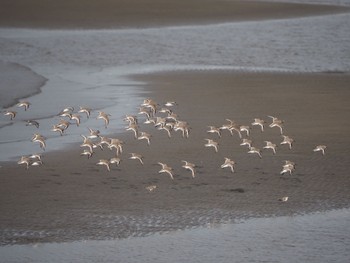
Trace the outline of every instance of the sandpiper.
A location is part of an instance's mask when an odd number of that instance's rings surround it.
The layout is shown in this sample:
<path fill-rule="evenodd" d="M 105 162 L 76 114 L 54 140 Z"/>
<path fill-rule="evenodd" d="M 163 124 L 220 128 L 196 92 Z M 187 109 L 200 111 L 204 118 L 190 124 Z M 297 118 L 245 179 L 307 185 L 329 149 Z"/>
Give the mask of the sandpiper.
<path fill-rule="evenodd" d="M 68 129 L 68 128 L 70 124 L 70 122 L 66 120 L 62 119 L 60 119 L 59 124 L 58 122 L 57 126 L 62 128 L 64 130 Z"/>
<path fill-rule="evenodd" d="M 283 140 L 280 144 L 287 144 L 289 145 L 289 149 L 293 148 L 292 147 L 292 145 L 294 141 L 291 137 L 283 135 L 282 134 Z"/>
<path fill-rule="evenodd" d="M 103 119 L 105 124 L 105 127 L 106 129 L 109 123 L 109 116 L 111 116 L 110 114 L 100 111 L 98 113 L 97 119 Z"/>
<path fill-rule="evenodd" d="M 157 186 L 155 185 L 150 185 L 148 186 L 147 186 L 144 188 L 150 192 L 154 192 L 152 191 L 156 190 Z"/>
<path fill-rule="evenodd" d="M 237 132 L 237 133 L 240 139 L 241 137 L 242 139 L 242 135 L 240 130 L 240 126 L 237 124 L 232 124 L 230 128 L 229 129 L 229 130 L 231 134 L 232 135 L 233 135 L 233 131 Z"/>
<path fill-rule="evenodd" d="M 282 169 L 280 173 L 282 175 L 285 173 L 289 172 L 290 175 L 292 175 L 292 173 L 295 169 L 295 165 L 291 163 L 289 163 L 284 165 L 283 164 Z"/>
<path fill-rule="evenodd" d="M 104 159 L 100 159 L 98 163 L 95 164 L 98 165 L 102 165 L 106 166 L 107 170 L 110 171 L 109 160 Z"/>
<path fill-rule="evenodd" d="M 150 134 L 146 132 L 141 132 L 140 137 L 139 135 L 138 140 L 142 140 L 142 139 L 146 140 L 148 145 L 150 145 L 151 134 Z"/>
<path fill-rule="evenodd" d="M 248 153 L 254 154 L 254 153 L 258 155 L 260 158 L 261 160 L 262 157 L 261 152 L 258 148 L 254 147 L 250 147 Z"/>
<path fill-rule="evenodd" d="M 324 154 L 325 156 L 325 149 L 328 147 L 325 145 L 317 145 L 313 150 L 314 152 L 321 151 L 323 156 Z"/>
<path fill-rule="evenodd" d="M 285 202 L 287 202 L 289 198 L 288 196 L 285 196 L 280 198 L 279 197 L 278 201 Z"/>
<path fill-rule="evenodd" d="M 143 160 L 143 156 L 139 154 L 135 153 L 130 153 L 131 155 L 132 156 L 128 158 L 131 159 L 135 159 L 139 160 L 142 165 L 144 164 Z"/>
<path fill-rule="evenodd" d="M 119 166 L 120 162 L 121 164 L 121 159 L 117 157 L 112 157 L 112 159 L 111 157 L 109 161 L 111 165 L 112 164 L 116 164 L 116 166 Z"/>
<path fill-rule="evenodd" d="M 208 147 L 214 147 L 215 151 L 218 152 L 218 146 L 219 144 L 215 141 L 211 139 L 204 139 L 208 142 L 203 146 Z"/>
<path fill-rule="evenodd" d="M 76 125 L 79 126 L 81 122 L 81 116 L 78 114 L 72 114 L 71 116 L 71 120 L 75 120 L 76 121 Z"/>
<path fill-rule="evenodd" d="M 207 133 L 215 133 L 220 137 L 221 137 L 221 133 L 220 128 L 218 128 L 214 126 L 208 126 L 209 130 L 208 129 Z"/>
<path fill-rule="evenodd" d="M 244 146 L 245 146 L 245 145 L 249 147 L 247 148 L 251 148 L 252 142 L 252 140 L 245 138 L 243 138 L 242 141 L 243 142 L 239 145 Z"/>
<path fill-rule="evenodd" d="M 168 138 L 171 138 L 171 128 L 168 126 L 164 124 L 163 124 L 157 128 L 159 129 L 157 130 L 165 130 L 167 132 Z"/>
<path fill-rule="evenodd" d="M 185 138 L 189 138 L 189 132 L 190 128 L 187 122 L 185 121 L 176 121 L 175 125 L 174 126 L 174 130 L 177 131 L 179 130 L 182 131 L 182 137 Z"/>
<path fill-rule="evenodd" d="M 255 126 L 257 125 L 261 127 L 261 128 L 262 133 L 264 131 L 264 127 L 265 121 L 261 119 L 257 118 L 255 118 L 253 122 L 251 123 L 254 127 Z"/>
<path fill-rule="evenodd" d="M 93 152 L 89 150 L 91 149 L 84 149 L 82 153 L 79 155 L 83 156 L 87 156 L 88 158 L 88 159 L 92 157 L 93 153 Z"/>
<path fill-rule="evenodd" d="M 26 123 L 27 121 L 26 126 L 36 126 L 34 127 L 39 128 L 39 122 L 38 122 L 34 120 L 27 120 Z"/>
<path fill-rule="evenodd" d="M 173 169 L 171 167 L 166 164 L 159 162 L 157 163 L 162 166 L 162 169 L 157 173 L 166 173 L 170 175 L 171 179 L 174 179 L 173 175 L 173 171 L 172 173 Z"/>
<path fill-rule="evenodd" d="M 283 123 L 285 122 L 277 118 L 272 116 L 267 116 L 271 118 L 272 118 L 272 123 L 268 126 L 272 128 L 274 127 L 278 127 L 280 129 L 280 133 L 282 136 L 283 132 Z"/>
<path fill-rule="evenodd" d="M 98 138 L 100 136 L 100 132 L 99 130 L 95 130 L 91 128 L 88 127 L 89 133 L 89 135 L 87 137 L 91 139 Z"/>
<path fill-rule="evenodd" d="M 40 147 L 44 150 L 45 150 L 46 146 L 46 141 L 45 143 L 46 138 L 40 134 L 39 133 L 35 133 L 33 137 L 32 138 L 32 142 L 39 142 Z"/>
<path fill-rule="evenodd" d="M 132 131 L 134 132 L 134 136 L 136 140 L 138 137 L 138 125 L 135 123 L 130 123 L 132 124 L 128 124 L 130 125 L 126 127 L 126 130 L 128 131 Z"/>
<path fill-rule="evenodd" d="M 26 101 L 22 101 L 18 103 L 17 106 L 18 107 L 24 107 L 25 111 L 28 109 L 31 104 L 30 102 Z"/>
<path fill-rule="evenodd" d="M 184 165 L 181 166 L 186 169 L 191 171 L 191 174 L 194 179 L 195 175 L 195 164 L 189 162 L 184 160 L 181 161 L 184 162 Z"/>
<path fill-rule="evenodd" d="M 13 120 L 16 116 L 17 112 L 15 111 L 6 110 L 4 113 L 5 116 L 10 116 L 10 120 Z"/>
<path fill-rule="evenodd" d="M 240 125 L 242 126 L 239 126 L 240 131 L 242 132 L 246 132 L 246 136 L 248 136 L 249 138 L 250 134 L 250 128 L 251 130 L 250 126 L 244 125 Z"/>
<path fill-rule="evenodd" d="M 276 154 L 276 147 L 278 146 L 270 141 L 265 141 L 266 145 L 262 148 L 267 149 L 271 149 L 273 152 L 273 154 Z"/>
<path fill-rule="evenodd" d="M 89 108 L 80 106 L 80 110 L 77 112 L 81 113 L 85 113 L 87 117 L 88 118 L 89 118 L 91 113 L 91 109 Z"/>
<path fill-rule="evenodd" d="M 164 105 L 167 107 L 171 107 L 179 105 L 176 103 L 178 102 L 172 101 L 167 101 Z"/>
<path fill-rule="evenodd" d="M 51 131 L 58 132 L 59 132 L 61 136 L 63 135 L 64 131 L 64 129 L 57 125 L 53 125 L 51 129 Z"/>
<path fill-rule="evenodd" d="M 225 156 L 225 160 L 224 162 L 221 166 L 222 170 L 224 168 L 230 168 L 232 173 L 234 173 L 234 166 L 235 162 L 232 160 L 226 157 Z"/>
<path fill-rule="evenodd" d="M 17 162 L 19 165 L 24 164 L 26 165 L 26 169 L 28 169 L 31 163 L 31 162 L 30 158 L 26 156 L 22 156 L 20 160 Z"/>

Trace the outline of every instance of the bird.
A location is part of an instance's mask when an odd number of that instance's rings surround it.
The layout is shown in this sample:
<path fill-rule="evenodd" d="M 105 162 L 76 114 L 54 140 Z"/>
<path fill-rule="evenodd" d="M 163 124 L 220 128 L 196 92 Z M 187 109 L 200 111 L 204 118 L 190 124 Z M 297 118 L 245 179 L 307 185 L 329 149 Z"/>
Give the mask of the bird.
<path fill-rule="evenodd" d="M 17 106 L 18 107 L 24 107 L 25 111 L 27 111 L 27 110 L 31 104 L 30 102 L 26 101 L 22 101 L 18 103 Z"/>
<path fill-rule="evenodd" d="M 177 102 L 173 101 L 167 101 L 164 105 L 164 106 L 169 107 L 177 106 L 179 104 Z"/>
<path fill-rule="evenodd" d="M 288 172 L 289 172 L 290 175 L 292 175 L 293 170 L 294 172 L 295 166 L 293 163 L 287 163 L 283 165 L 282 168 L 281 172 L 279 173 L 282 175 Z"/>
<path fill-rule="evenodd" d="M 250 135 L 250 126 L 245 125 L 241 125 L 240 127 L 239 125 L 239 128 L 241 132 L 245 131 L 247 136 L 249 137 Z"/>
<path fill-rule="evenodd" d="M 267 116 L 271 118 L 272 118 L 272 123 L 268 126 L 272 128 L 274 127 L 278 127 L 280 129 L 280 133 L 282 136 L 283 132 L 283 123 L 285 123 L 281 120 L 277 118 L 272 116 Z"/>
<path fill-rule="evenodd" d="M 116 166 L 119 166 L 120 162 L 121 164 L 121 159 L 117 157 L 112 157 L 112 159 L 111 157 L 109 161 L 111 165 L 112 164 L 116 164 Z"/>
<path fill-rule="evenodd" d="M 264 127 L 265 121 L 261 119 L 257 118 L 256 117 L 252 123 L 250 123 L 254 126 L 258 126 L 257 125 L 261 127 L 261 131 L 263 132 L 264 131 Z"/>
<path fill-rule="evenodd" d="M 218 145 L 219 145 L 216 141 L 209 139 L 204 139 L 208 142 L 205 144 L 205 147 L 214 147 L 215 151 L 218 152 Z"/>
<path fill-rule="evenodd" d="M 98 114 L 97 119 L 103 119 L 105 124 L 105 127 L 106 129 L 109 123 L 109 116 L 111 116 L 111 115 L 102 111 L 99 111 Z"/>
<path fill-rule="evenodd" d="M 254 154 L 255 153 L 256 155 L 257 153 L 260 158 L 261 160 L 262 157 L 261 152 L 258 148 L 254 147 L 250 147 L 248 153 L 250 153 Z"/>
<path fill-rule="evenodd" d="M 59 132 L 61 136 L 63 135 L 64 131 L 64 129 L 57 125 L 53 125 L 51 129 L 51 131 L 58 132 Z"/>
<path fill-rule="evenodd" d="M 272 149 L 274 155 L 275 153 L 276 155 L 276 146 L 277 148 L 276 144 L 273 143 L 269 141 L 265 141 L 266 145 L 262 148 L 267 149 Z"/>
<path fill-rule="evenodd" d="M 81 116 L 78 114 L 71 114 L 71 120 L 75 120 L 76 121 L 76 125 L 79 126 L 81 122 Z"/>
<path fill-rule="evenodd" d="M 32 155 L 28 156 L 28 158 L 36 160 L 40 160 L 41 162 L 42 158 L 41 154 L 30 154 Z"/>
<path fill-rule="evenodd" d="M 126 127 L 126 130 L 128 131 L 132 131 L 134 132 L 134 136 L 136 140 L 138 137 L 138 127 L 136 123 L 130 123 L 132 124 L 128 124 L 130 125 Z"/>
<path fill-rule="evenodd" d="M 182 166 L 184 168 L 191 171 L 191 174 L 194 179 L 195 175 L 195 164 L 189 162 L 184 160 L 181 161 L 184 163 Z"/>
<path fill-rule="evenodd" d="M 30 166 L 40 166 L 44 163 L 40 160 L 36 160 L 32 162 L 31 161 Z"/>
<path fill-rule="evenodd" d="M 31 163 L 31 162 L 30 158 L 26 156 L 22 156 L 20 160 L 17 162 L 19 165 L 24 164 L 26 165 L 26 169 L 28 169 Z"/>
<path fill-rule="evenodd" d="M 183 121 L 176 121 L 175 125 L 174 126 L 174 130 L 177 131 L 179 130 L 182 131 L 182 137 L 185 138 L 189 138 L 189 132 L 190 128 L 187 122 Z"/>
<path fill-rule="evenodd" d="M 102 165 L 106 166 L 107 170 L 110 171 L 109 160 L 104 159 L 100 159 L 99 162 L 96 163 L 96 165 Z"/>
<path fill-rule="evenodd" d="M 151 135 L 149 133 L 145 132 L 141 132 L 140 136 L 138 136 L 138 140 L 146 139 L 144 140 L 146 140 L 148 145 L 150 145 L 150 143 Z"/>
<path fill-rule="evenodd" d="M 283 139 L 283 141 L 279 144 L 287 144 L 289 145 L 289 149 L 293 148 L 292 147 L 292 145 L 294 141 L 294 139 L 292 139 L 292 138 L 288 136 L 282 135 Z"/>
<path fill-rule="evenodd" d="M 287 202 L 289 198 L 288 196 L 285 196 L 280 198 L 279 197 L 278 201 L 285 202 Z"/>
<path fill-rule="evenodd" d="M 139 160 L 142 165 L 144 164 L 143 160 L 143 156 L 139 154 L 135 153 L 130 153 L 131 155 L 132 156 L 128 158 L 130 159 L 134 159 Z"/>
<path fill-rule="evenodd" d="M 87 137 L 91 139 L 98 138 L 100 133 L 100 132 L 99 130 L 95 130 L 91 128 L 88 127 L 89 133 L 89 135 Z"/>
<path fill-rule="evenodd" d="M 173 173 L 172 171 L 174 170 L 169 166 L 166 164 L 159 162 L 157 163 L 162 166 L 162 169 L 157 173 L 165 173 L 169 174 L 172 180 L 174 180 Z"/>
<path fill-rule="evenodd" d="M 209 130 L 208 129 L 207 133 L 215 133 L 220 137 L 221 137 L 221 133 L 220 128 L 218 128 L 214 126 L 208 126 Z"/>
<path fill-rule="evenodd" d="M 36 126 L 34 127 L 39 128 L 39 122 L 38 122 L 34 120 L 27 120 L 26 123 L 27 121 L 26 126 Z"/>
<path fill-rule="evenodd" d="M 45 143 L 46 138 L 40 134 L 39 133 L 35 133 L 32 138 L 32 142 L 38 142 L 40 146 L 44 151 L 46 147 L 46 141 Z"/>
<path fill-rule="evenodd" d="M 79 155 L 83 156 L 87 156 L 88 158 L 88 159 L 92 157 L 93 153 L 93 152 L 88 149 L 84 149 L 82 153 Z"/>
<path fill-rule="evenodd" d="M 317 145 L 313 150 L 314 152 L 321 151 L 323 156 L 324 154 L 325 156 L 325 149 L 328 147 L 325 145 Z"/>
<path fill-rule="evenodd" d="M 10 120 L 12 120 L 16 117 L 17 113 L 18 112 L 14 111 L 6 110 L 4 113 L 5 116 L 10 116 Z"/>
<path fill-rule="evenodd" d="M 225 161 L 224 162 L 221 166 L 222 170 L 224 168 L 230 168 L 232 173 L 234 173 L 234 168 L 235 162 L 229 158 L 225 157 Z"/>
<path fill-rule="evenodd" d="M 81 113 L 85 113 L 87 116 L 87 118 L 89 118 L 91 113 L 91 109 L 89 108 L 80 106 L 80 110 L 77 112 Z"/>
<path fill-rule="evenodd" d="M 245 138 L 243 138 L 242 141 L 243 142 L 239 145 L 243 146 L 247 145 L 249 149 L 250 147 L 251 149 L 252 141 L 252 140 Z"/>
<path fill-rule="evenodd" d="M 144 188 L 150 192 L 152 192 L 158 187 L 156 185 L 150 185 L 148 186 L 147 186 Z"/>

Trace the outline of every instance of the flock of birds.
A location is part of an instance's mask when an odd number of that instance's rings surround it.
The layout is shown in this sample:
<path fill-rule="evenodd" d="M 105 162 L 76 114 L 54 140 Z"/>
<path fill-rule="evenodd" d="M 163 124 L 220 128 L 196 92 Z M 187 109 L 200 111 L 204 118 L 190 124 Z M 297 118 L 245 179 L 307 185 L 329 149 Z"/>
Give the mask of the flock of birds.
<path fill-rule="evenodd" d="M 144 115 L 144 124 L 152 125 L 157 129 L 164 132 L 171 139 L 173 132 L 180 131 L 183 138 L 189 138 L 191 128 L 187 121 L 180 120 L 178 116 L 172 109 L 179 104 L 170 101 L 160 105 L 151 99 L 145 99 L 139 108 L 138 115 Z M 90 158 L 94 155 L 96 147 L 102 150 L 106 148 L 114 152 L 113 156 L 108 159 L 100 159 L 95 165 L 105 166 L 108 171 L 111 171 L 111 165 L 119 165 L 121 162 L 121 156 L 123 152 L 124 143 L 121 139 L 107 137 L 102 135 L 99 130 L 88 128 L 89 133 L 87 135 L 81 134 L 82 140 L 80 146 L 82 149 L 81 155 Z M 262 159 L 262 151 L 253 145 L 253 141 L 250 138 L 250 130 L 255 126 L 263 132 L 268 123 L 260 118 L 255 118 L 250 126 L 246 125 L 240 125 L 230 119 L 226 119 L 227 123 L 225 123 L 219 127 L 213 126 L 208 126 L 207 133 L 220 137 L 225 129 L 233 136 L 237 134 L 241 141 L 240 145 L 248 147 L 248 154 L 255 154 Z M 83 113 L 88 120 L 91 116 L 93 109 L 80 106 L 79 110 L 75 112 L 73 107 L 67 107 L 63 109 L 57 114 L 60 118 L 57 124 L 52 125 L 51 131 L 56 132 L 61 136 L 66 133 L 67 129 L 72 125 L 80 126 Z M 127 123 L 125 130 L 132 132 L 135 139 L 140 140 L 145 140 L 148 146 L 151 144 L 152 134 L 140 130 L 139 118 L 135 115 L 126 115 L 123 120 Z M 268 116 L 271 120 L 269 128 L 278 127 L 283 140 L 279 144 L 288 146 L 292 150 L 294 139 L 284 134 L 284 121 L 272 116 Z M 34 154 L 22 156 L 18 162 L 19 165 L 25 165 L 27 170 L 31 166 L 39 166 L 43 164 L 42 158 L 41 154 Z M 38 143 L 43 152 L 45 151 L 47 138 L 39 133 L 34 133 L 31 139 L 32 143 Z M 282 175 L 288 173 L 292 175 L 296 166 L 295 162 L 289 160 L 285 160 L 280 173 Z M 158 173 L 167 173 L 174 181 L 174 169 L 166 163 L 158 162 L 161 168 Z M 99 110 L 96 119 L 102 120 L 105 128 L 109 126 L 111 114 Z M 190 172 L 194 179 L 196 175 L 196 165 L 186 160 L 182 160 L 182 167 Z M 220 167 L 224 169 L 228 168 L 233 174 L 235 170 L 235 161 L 225 156 L 224 162 Z M 215 152 L 219 152 L 219 143 L 212 138 L 206 138 L 204 147 L 210 147 L 214 148 Z M 274 155 L 277 151 L 277 145 L 270 141 L 265 141 L 265 145 L 262 149 L 271 150 Z M 144 163 L 144 157 L 138 153 L 130 153 L 129 159 L 139 161 L 142 166 Z M 15 110 L 5 110 L 4 115 L 9 117 L 11 121 L 15 120 L 17 113 Z M 22 108 L 26 111 L 30 108 L 31 103 L 27 101 L 21 101 L 15 106 Z M 326 147 L 325 145 L 318 145 L 313 149 L 314 153 L 320 151 L 324 156 Z M 35 120 L 27 120 L 25 125 L 40 128 L 39 122 Z M 151 192 L 157 187 L 153 185 L 145 188 Z M 287 201 L 289 197 L 281 197 L 279 201 Z"/>

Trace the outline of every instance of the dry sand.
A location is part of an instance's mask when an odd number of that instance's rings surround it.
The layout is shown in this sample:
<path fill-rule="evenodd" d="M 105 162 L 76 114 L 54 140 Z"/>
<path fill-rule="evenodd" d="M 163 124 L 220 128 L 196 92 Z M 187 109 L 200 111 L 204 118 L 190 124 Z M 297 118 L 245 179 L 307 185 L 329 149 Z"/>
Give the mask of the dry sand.
<path fill-rule="evenodd" d="M 111 172 L 94 164 L 101 158 L 113 156 L 109 150 L 102 151 L 96 150 L 95 156 L 88 160 L 78 155 L 81 150 L 77 144 L 70 151 L 49 153 L 44 156 L 45 165 L 27 170 L 14 164 L 4 164 L 1 169 L 0 186 L 1 200 L 0 223 L 2 243 L 59 241 L 92 238 L 111 238 L 145 234 L 157 231 L 167 231 L 218 222 L 230 222 L 237 219 L 253 216 L 289 215 L 337 208 L 348 207 L 350 179 L 348 175 L 349 129 L 341 123 L 349 118 L 348 87 L 350 76 L 346 74 L 241 73 L 226 71 L 189 71 L 137 76 L 138 80 L 146 81 L 150 96 L 160 103 L 173 99 L 179 104 L 174 110 L 182 120 L 188 121 L 192 128 L 190 138 L 185 139 L 175 132 L 170 140 L 165 133 L 140 123 L 140 129 L 149 132 L 153 135 L 151 146 L 147 146 L 145 142 L 134 140 L 131 132 L 115 136 L 126 142 L 120 168 L 113 167 Z M 222 125 L 228 117 L 248 126 L 256 116 L 268 120 L 267 115 L 274 115 L 285 120 L 285 134 L 292 136 L 296 141 L 292 151 L 280 144 L 275 157 L 270 151 L 263 151 L 263 159 L 247 154 L 246 147 L 239 146 L 239 138 L 224 132 L 222 138 L 218 139 L 220 146 L 219 152 L 204 147 L 204 138 L 217 137 L 206 133 L 208 125 Z M 257 147 L 262 148 L 264 140 L 271 140 L 278 144 L 282 139 L 277 128 L 267 128 L 263 134 L 253 126 L 251 137 Z M 298 164 L 293 176 L 279 174 L 283 160 L 292 160 Z M 181 167 L 182 159 L 197 163 L 197 177 L 193 180 L 188 172 Z M 167 163 L 175 169 L 175 180 L 164 174 L 158 174 L 159 161 Z M 237 163 L 235 174 L 219 168 L 226 156 L 234 159 Z M 128 160 L 130 151 L 144 154 L 144 166 L 133 160 Z M 325 144 L 329 147 L 325 156 L 311 151 L 316 144 Z M 280 196 L 290 196 L 287 204 L 276 201 Z M 144 188 L 150 185 L 157 185 L 157 189 L 151 193 Z"/>
<path fill-rule="evenodd" d="M 64 151 L 44 154 L 44 166 L 26 169 L 13 163 L 3 163 L 0 169 L 0 244 L 116 238 L 197 226 L 255 216 L 288 215 L 337 208 L 348 207 L 350 179 L 348 175 L 349 129 L 344 123 L 349 117 L 349 74 L 242 73 L 229 71 L 181 71 L 133 77 L 148 83 L 144 86 L 150 97 L 161 103 L 167 100 L 175 100 L 180 105 L 173 109 L 182 119 L 188 121 L 192 129 L 189 140 L 175 132 L 170 140 L 163 132 L 141 123 L 141 130 L 149 131 L 153 136 L 151 147 L 144 142 L 135 140 L 131 133 L 113 135 L 126 142 L 120 168 L 113 167 L 111 173 L 96 165 L 97 159 L 111 157 L 111 151 L 99 151 L 89 160 L 80 156 L 81 149 L 78 144 Z M 119 1 L 114 9 L 107 5 L 96 5 L 101 1 L 84 1 L 84 11 L 78 1 L 55 1 L 56 6 L 42 4 L 49 1 L 25 1 L 30 7 L 25 7 L 24 1 L 1 1 L 0 25 L 12 27 L 87 28 L 101 28 L 127 26 L 141 26 L 157 24 L 222 22 L 237 19 L 260 19 L 317 14 L 346 10 L 332 7 L 315 6 L 308 10 L 306 5 L 269 4 L 249 2 L 201 1 L 203 9 L 193 8 L 195 1 L 169 1 L 154 14 L 154 6 L 162 6 L 163 1 L 136 1 L 129 7 L 130 1 Z M 224 132 L 220 141 L 219 152 L 204 147 L 204 139 L 214 137 L 206 132 L 208 125 L 222 125 L 227 117 L 248 126 L 256 116 L 268 120 L 267 115 L 275 115 L 285 121 L 285 133 L 296 139 L 292 151 L 280 144 L 275 157 L 270 151 L 263 151 L 263 159 L 247 154 L 246 147 L 239 146 L 239 138 Z M 268 129 L 263 134 L 254 126 L 251 135 L 257 147 L 262 148 L 264 140 L 271 140 L 279 144 L 281 137 L 277 129 Z M 279 175 L 282 164 L 287 159 L 298 163 L 294 175 Z M 173 181 L 166 175 L 158 173 L 158 161 L 167 163 L 175 169 L 175 177 Z M 182 159 L 196 163 L 198 174 L 194 180 L 181 166 Z M 237 163 L 235 174 L 219 168 L 226 156 L 234 159 Z M 130 152 L 137 152 L 145 155 L 144 166 L 128 158 Z M 328 148 L 325 156 L 311 150 L 318 144 L 326 144 Z M 289 202 L 281 203 L 276 200 L 282 196 L 290 196 Z M 150 193 L 144 188 L 150 185 L 157 185 L 156 191 Z M 225 4 L 225 8 L 218 10 L 214 8 Z M 108 1 L 111 6 L 116 1 Z"/>

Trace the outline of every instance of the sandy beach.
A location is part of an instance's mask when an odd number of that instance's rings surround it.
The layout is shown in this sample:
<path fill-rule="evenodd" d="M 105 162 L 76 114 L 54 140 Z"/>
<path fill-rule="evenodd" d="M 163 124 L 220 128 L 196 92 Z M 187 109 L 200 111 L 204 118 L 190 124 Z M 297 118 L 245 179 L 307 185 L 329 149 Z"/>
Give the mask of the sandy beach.
<path fill-rule="evenodd" d="M 187 121 L 191 128 L 189 138 L 183 138 L 180 132 L 172 132 L 171 138 L 151 125 L 144 124 L 144 117 L 139 115 L 139 129 L 152 135 L 151 145 L 147 146 L 146 142 L 134 139 L 132 132 L 115 132 L 108 127 L 108 137 L 121 139 L 125 144 L 119 167 L 111 166 L 111 172 L 96 164 L 100 159 L 113 157 L 113 151 L 96 149 L 91 159 L 79 155 L 82 150 L 78 143 L 68 144 L 64 150 L 43 152 L 43 166 L 26 169 L 14 161 L 2 162 L 0 170 L 0 245 L 72 241 L 81 240 L 101 240 L 146 235 L 215 224 L 230 223 L 243 219 L 264 217 L 287 216 L 349 207 L 350 187 L 348 154 L 350 140 L 348 136 L 350 128 L 343 123 L 350 115 L 348 84 L 350 80 L 349 72 L 291 72 L 222 70 L 214 69 L 171 70 L 145 74 L 129 75 L 128 79 L 137 83 L 142 91 L 138 96 L 139 101 L 133 100 L 132 104 L 139 105 L 143 99 L 152 98 L 161 106 L 167 101 L 176 101 L 178 105 L 172 108 L 181 120 Z M 67 15 L 63 21 L 52 16 L 50 9 L 38 13 L 45 1 L 26 1 L 32 8 L 26 15 L 22 12 L 17 13 L 21 1 L 3 1 L 1 5 L 5 5 L 11 12 L 0 14 L 0 27 L 51 28 L 94 28 L 137 27 L 163 25 L 201 24 L 318 15 L 348 11 L 343 7 L 333 7 L 317 5 L 232 1 L 223 1 L 224 8 L 212 9 L 214 1 L 205 1 L 203 9 L 197 9 L 197 1 L 187 1 L 168 10 L 160 9 L 154 17 L 152 7 L 164 5 L 155 1 L 147 1 L 147 9 L 137 1 L 116 1 L 121 5 L 111 11 L 115 1 L 109 1 L 94 13 L 98 1 L 89 1 L 85 8 L 100 19 L 87 20 L 75 12 L 81 11 L 81 5 L 72 7 L 72 12 L 65 12 L 67 7 L 60 2 L 55 10 L 61 10 L 56 14 Z M 262 158 L 247 153 L 247 147 L 240 146 L 241 140 L 235 133 L 232 137 L 227 131 L 222 131 L 222 137 L 207 133 L 209 125 L 220 126 L 226 123 L 226 119 L 231 119 L 242 125 L 250 125 L 253 144 L 262 150 Z M 276 116 L 284 121 L 284 134 L 296 139 L 292 149 L 280 144 L 282 137 L 278 129 L 266 127 L 264 133 L 251 124 L 255 118 L 263 118 L 269 124 L 271 120 L 268 115 Z M 193 179 L 189 172 L 181 167 L 181 160 L 187 160 L 196 164 L 197 175 Z M 280 173 L 284 160 L 294 161 L 297 165 L 292 175 Z M 159 162 L 168 163 L 174 170 L 174 181 L 167 174 L 159 174 Z M 220 168 L 225 156 L 237 161 L 235 172 Z M 206 137 L 214 139 L 219 142 L 219 151 L 204 147 Z M 265 140 L 272 141 L 278 145 L 277 154 L 263 148 Z M 144 165 L 128 158 L 133 151 L 144 155 Z M 319 144 L 327 144 L 326 155 L 312 151 Z M 283 196 L 289 196 L 289 202 L 277 201 Z M 92 120 L 85 120 L 82 126 L 86 129 Z M 145 188 L 154 185 L 158 188 L 151 192 Z M 183 9 L 189 10 L 193 15 L 189 18 Z M 139 15 L 138 10 L 145 10 L 144 14 Z M 130 112 L 117 112 L 123 116 Z M 167 1 L 167 7 L 175 2 Z M 188 9 L 188 4 L 196 10 Z"/>

